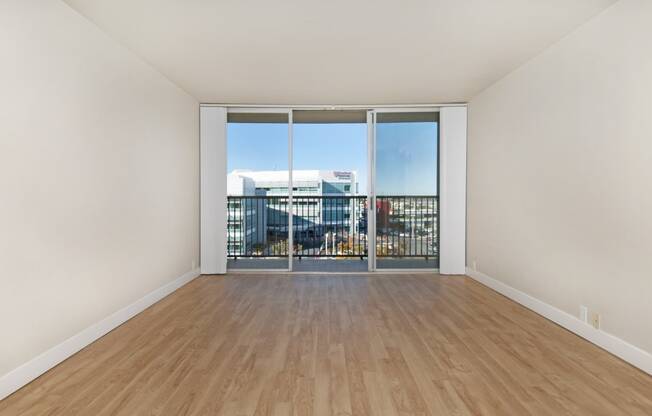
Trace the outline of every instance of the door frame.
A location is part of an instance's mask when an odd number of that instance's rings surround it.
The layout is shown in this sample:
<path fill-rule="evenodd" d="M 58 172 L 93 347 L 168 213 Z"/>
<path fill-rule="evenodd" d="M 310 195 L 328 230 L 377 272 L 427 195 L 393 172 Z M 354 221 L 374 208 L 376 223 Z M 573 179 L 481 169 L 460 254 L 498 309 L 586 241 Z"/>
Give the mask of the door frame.
<path fill-rule="evenodd" d="M 248 269 L 226 270 L 235 273 L 258 272 L 279 272 L 284 273 L 293 272 L 293 253 L 294 249 L 293 234 L 293 147 L 294 143 L 293 130 L 293 110 L 359 110 L 367 112 L 367 195 L 368 201 L 367 224 L 368 252 L 367 259 L 369 272 L 387 273 L 392 272 L 428 273 L 439 272 L 441 269 L 377 269 L 376 244 L 376 191 L 376 118 L 378 113 L 422 112 L 439 112 L 438 155 L 437 165 L 438 173 L 438 224 L 442 224 L 441 218 L 443 194 L 446 188 L 443 179 L 442 167 L 445 157 L 442 153 L 442 142 L 447 139 L 442 137 L 442 108 L 447 107 L 464 107 L 466 118 L 466 104 L 449 104 L 386 105 L 340 105 L 336 106 L 320 105 L 258 105 L 236 104 L 201 104 L 201 107 L 224 107 L 227 113 L 258 113 L 287 114 L 288 118 L 288 262 L 288 269 Z M 441 227 L 437 225 L 440 265 L 442 252 Z M 464 149 L 466 149 L 466 130 L 464 130 Z"/>
<path fill-rule="evenodd" d="M 441 106 L 433 106 L 424 105 L 420 106 L 397 106 L 399 107 L 386 106 L 374 108 L 370 110 L 373 116 L 373 125 L 371 131 L 371 155 L 368 159 L 368 163 L 374 162 L 370 173 L 373 177 L 373 205 L 370 203 L 375 209 L 376 204 L 376 137 L 377 115 L 383 113 L 406 113 L 435 112 L 440 113 Z M 373 247 L 369 250 L 373 252 L 373 269 L 370 267 L 369 271 L 388 273 L 393 272 L 412 273 L 435 273 L 439 272 L 439 268 L 377 268 L 376 223 L 376 210 L 373 208 L 373 238 L 369 237 L 373 242 Z M 440 128 L 441 120 L 438 120 L 437 125 L 437 193 L 438 199 L 440 196 L 440 146 L 441 141 L 440 132 Z M 439 206 L 438 204 L 437 223 L 437 237 L 438 247 L 440 242 L 439 211 Z M 368 235 L 372 233 L 368 226 Z"/>

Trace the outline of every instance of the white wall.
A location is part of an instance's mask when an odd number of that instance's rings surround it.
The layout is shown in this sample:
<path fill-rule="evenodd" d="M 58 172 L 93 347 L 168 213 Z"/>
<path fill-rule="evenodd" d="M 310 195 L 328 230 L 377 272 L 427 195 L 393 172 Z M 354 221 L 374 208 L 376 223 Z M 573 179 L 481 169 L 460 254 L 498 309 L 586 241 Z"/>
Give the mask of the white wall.
<path fill-rule="evenodd" d="M 55 0 L 7 0 L 0 2 L 0 210 L 0 377 L 27 361 L 190 270 L 198 261 L 199 202 L 198 103 L 63 3 Z"/>
<path fill-rule="evenodd" d="M 474 98 L 469 107 L 468 180 L 468 267 L 476 265 L 481 272 L 573 315 L 578 316 L 580 304 L 602 315 L 602 330 L 652 353 L 651 298 L 652 290 L 652 124 L 652 2 L 647 0 L 625 0 L 616 4 L 525 65 Z"/>

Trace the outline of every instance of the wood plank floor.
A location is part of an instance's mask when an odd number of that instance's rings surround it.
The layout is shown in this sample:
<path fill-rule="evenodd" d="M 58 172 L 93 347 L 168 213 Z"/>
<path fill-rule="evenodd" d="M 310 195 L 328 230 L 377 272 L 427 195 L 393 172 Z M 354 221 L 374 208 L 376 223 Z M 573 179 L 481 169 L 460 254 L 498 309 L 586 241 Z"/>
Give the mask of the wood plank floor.
<path fill-rule="evenodd" d="M 379 276 L 207 276 L 198 278 L 1 402 L 0 415 L 226 415 L 230 416 L 331 415 L 652 415 L 652 378 L 576 336 L 468 278 L 421 275 Z"/>

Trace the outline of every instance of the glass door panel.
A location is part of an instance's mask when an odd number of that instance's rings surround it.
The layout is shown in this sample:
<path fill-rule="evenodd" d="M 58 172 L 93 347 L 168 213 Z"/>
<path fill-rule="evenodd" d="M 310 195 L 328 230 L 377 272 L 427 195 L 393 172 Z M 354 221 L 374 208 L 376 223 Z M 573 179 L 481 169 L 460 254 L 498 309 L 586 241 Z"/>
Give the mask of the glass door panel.
<path fill-rule="evenodd" d="M 292 271 L 368 271 L 367 257 L 367 128 L 365 111 L 317 110 L 294 110 L 293 115 L 293 220 L 293 239 L 294 245 Z"/>
<path fill-rule="evenodd" d="M 376 268 L 381 269 L 434 269 L 439 267 L 438 220 L 438 112 L 378 112 L 376 116 L 375 136 L 376 236 Z"/>
<path fill-rule="evenodd" d="M 288 150 L 289 134 L 288 113 L 241 113 L 228 113 L 227 123 L 227 268 L 231 270 L 238 269 L 289 269 L 288 219 L 289 205 L 288 191 L 289 175 Z"/>

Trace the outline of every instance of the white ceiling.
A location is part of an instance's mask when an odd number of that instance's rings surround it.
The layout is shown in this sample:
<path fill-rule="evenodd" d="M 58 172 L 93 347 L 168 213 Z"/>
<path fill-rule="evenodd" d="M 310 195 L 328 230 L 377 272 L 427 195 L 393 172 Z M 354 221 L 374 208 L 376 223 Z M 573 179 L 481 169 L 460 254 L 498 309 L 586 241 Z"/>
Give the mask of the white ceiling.
<path fill-rule="evenodd" d="M 65 0 L 73 7 L 132 50 L 201 102 L 273 104 L 390 104 L 463 102 L 490 85 L 610 5 L 613 0 L 208 0 Z"/>

